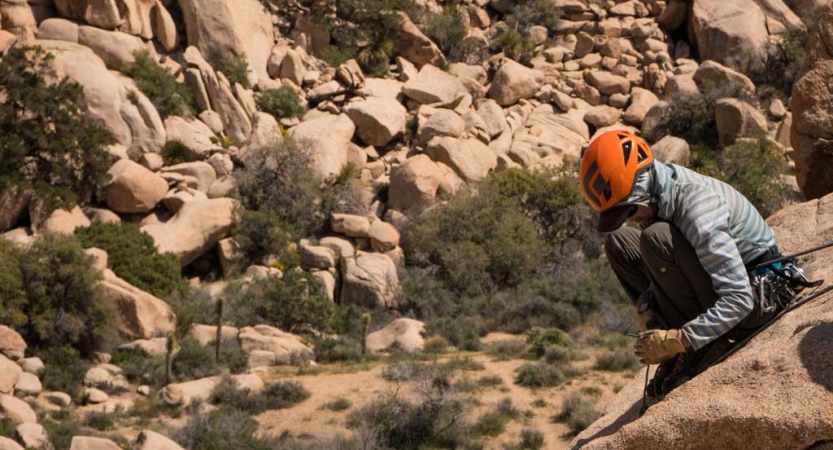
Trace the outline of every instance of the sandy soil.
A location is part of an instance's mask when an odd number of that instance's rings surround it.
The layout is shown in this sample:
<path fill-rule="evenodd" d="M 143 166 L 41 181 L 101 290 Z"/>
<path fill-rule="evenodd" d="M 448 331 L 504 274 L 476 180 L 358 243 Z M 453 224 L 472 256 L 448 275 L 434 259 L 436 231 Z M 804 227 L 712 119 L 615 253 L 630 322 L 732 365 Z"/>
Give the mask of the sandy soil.
<path fill-rule="evenodd" d="M 296 380 L 302 383 L 311 394 L 310 398 L 292 408 L 264 413 L 257 417 L 263 433 L 280 434 L 286 430 L 296 436 L 309 435 L 323 437 L 351 434 L 346 427 L 346 420 L 351 411 L 361 407 L 379 397 L 390 394 L 398 390 L 400 395 L 412 395 L 417 387 L 415 383 L 404 383 L 400 385 L 384 380 L 381 376 L 382 369 L 388 363 L 376 362 L 353 366 L 321 366 L 319 373 L 299 374 L 298 368 L 273 368 L 259 374 L 268 383 L 284 380 Z M 564 396 L 585 386 L 595 386 L 601 388 L 602 393 L 597 406 L 600 410 L 613 398 L 615 388 L 623 386 L 633 377 L 633 373 L 614 373 L 589 370 L 584 374 L 559 387 L 534 390 L 514 385 L 515 368 L 528 361 L 522 360 L 494 361 L 490 356 L 480 353 L 460 353 L 452 355 L 444 355 L 442 359 L 468 356 L 483 364 L 486 370 L 459 372 L 455 380 L 467 377 L 475 380 L 485 375 L 498 375 L 503 381 L 502 385 L 483 389 L 473 394 L 481 402 L 471 413 L 469 419 L 473 422 L 486 411 L 493 410 L 500 400 L 507 397 L 511 398 L 514 406 L 521 411 L 531 410 L 533 416 L 520 422 L 512 421 L 507 424 L 506 431 L 499 436 L 486 441 L 486 449 L 502 450 L 504 443 L 519 441 L 521 431 L 525 428 L 535 429 L 544 433 L 546 449 L 561 449 L 566 447 L 572 437 L 566 425 L 552 422 L 552 417 L 560 411 Z M 322 405 L 339 398 L 347 398 L 353 405 L 345 411 L 335 412 L 322 409 Z M 520 338 L 514 335 L 494 334 L 486 337 L 484 343 Z M 574 364 L 579 367 L 589 368 L 593 363 L 592 358 Z M 544 400 L 545 406 L 532 406 L 536 400 Z"/>

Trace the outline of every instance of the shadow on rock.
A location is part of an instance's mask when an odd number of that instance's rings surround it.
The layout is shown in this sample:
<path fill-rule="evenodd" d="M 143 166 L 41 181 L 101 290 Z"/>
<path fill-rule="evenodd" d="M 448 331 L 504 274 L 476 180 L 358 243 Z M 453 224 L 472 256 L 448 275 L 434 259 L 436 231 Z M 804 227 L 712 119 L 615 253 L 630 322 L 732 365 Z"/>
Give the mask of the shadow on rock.
<path fill-rule="evenodd" d="M 580 439 L 574 442 L 572 448 L 581 448 L 586 444 L 600 438 L 614 434 L 621 428 L 626 425 L 640 418 L 639 411 L 642 406 L 642 400 L 640 397 L 639 401 L 635 402 L 628 410 L 613 422 L 587 438 Z"/>
<path fill-rule="evenodd" d="M 823 386 L 829 391 L 833 391 L 833 323 L 824 323 L 813 327 L 806 333 L 799 344 L 799 356 L 811 379 L 815 382 Z"/>

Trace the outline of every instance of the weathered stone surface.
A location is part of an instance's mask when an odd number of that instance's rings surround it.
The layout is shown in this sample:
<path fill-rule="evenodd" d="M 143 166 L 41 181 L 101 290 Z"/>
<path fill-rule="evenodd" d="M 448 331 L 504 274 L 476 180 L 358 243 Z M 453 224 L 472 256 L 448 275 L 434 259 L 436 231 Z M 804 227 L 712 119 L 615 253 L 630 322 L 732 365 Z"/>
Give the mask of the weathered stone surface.
<path fill-rule="evenodd" d="M 135 450 L 183 450 L 185 449 L 169 438 L 165 436 L 150 430 L 144 430 L 139 435 L 135 443 Z"/>
<path fill-rule="evenodd" d="M 292 129 L 291 134 L 296 140 L 307 141 L 310 147 L 312 162 L 311 166 L 316 175 L 323 178 L 338 174 L 346 163 L 348 154 L 347 150 L 355 130 L 355 126 L 348 116 L 343 114 L 336 116 L 326 116 L 303 122 Z"/>
<path fill-rule="evenodd" d="M 500 105 L 505 107 L 515 104 L 521 99 L 531 99 L 544 83 L 544 74 L 537 70 L 528 68 L 512 60 L 507 60 L 496 73 L 488 92 L 488 96 L 496 101 Z"/>
<path fill-rule="evenodd" d="M 672 164 L 676 164 L 684 166 L 688 166 L 690 155 L 690 148 L 688 143 L 683 139 L 668 135 L 664 137 L 659 141 L 652 145 L 651 149 L 656 159 L 662 162 Z"/>
<path fill-rule="evenodd" d="M 18 443 L 11 439 L 0 435 L 0 450 L 25 450 L 24 447 L 20 446 Z"/>
<path fill-rule="evenodd" d="M 406 82 L 403 88 L 403 94 L 421 104 L 429 104 L 454 105 L 462 99 L 467 93 L 466 88 L 458 78 L 445 72 L 438 68 L 430 64 L 426 64 L 421 69 L 416 77 Z"/>
<path fill-rule="evenodd" d="M 721 449 L 751 449 L 771 450 L 812 448 L 833 438 L 833 392 L 829 366 L 833 343 L 829 338 L 833 324 L 833 294 L 829 293 L 783 316 L 731 357 L 675 389 L 660 402 L 653 404 L 641 418 L 638 413 L 642 402 L 643 375 L 639 374 L 610 404 L 604 416 L 576 437 L 569 448 L 587 450 L 695 448 L 712 448 L 717 441 Z M 833 230 L 833 196 L 828 196 L 784 209 L 767 219 L 778 237 L 779 250 L 787 254 L 822 244 Z M 806 264 L 812 279 L 825 279 L 829 282 L 833 273 L 833 249 L 811 254 Z M 681 432 L 680 424 L 685 424 L 685 432 Z"/>
<path fill-rule="evenodd" d="M 752 137 L 759 133 L 767 133 L 767 125 L 766 118 L 754 107 L 740 100 L 731 98 L 725 98 L 717 101 L 715 105 L 715 117 L 719 143 L 723 146 L 732 145 L 738 137 Z"/>
<path fill-rule="evenodd" d="M 74 436 L 71 441 L 70 450 L 122 450 L 119 446 L 109 439 L 83 436 Z"/>
<path fill-rule="evenodd" d="M 235 55 L 245 56 L 250 66 L 258 78 L 268 78 L 267 65 L 274 42 L 274 33 L 270 16 L 260 2 L 253 0 L 180 0 L 179 4 L 183 13 L 189 45 L 196 46 L 209 61 L 217 61 Z"/>
<path fill-rule="evenodd" d="M 351 237 L 366 238 L 369 236 L 370 224 L 369 218 L 361 216 L 348 214 L 333 213 L 331 217 L 330 222 L 330 226 L 334 232 L 346 235 Z"/>
<path fill-rule="evenodd" d="M 707 60 L 702 63 L 694 73 L 693 79 L 703 91 L 718 89 L 730 93 L 735 90 L 745 91 L 750 94 L 755 92 L 755 84 L 744 74 L 722 65 L 715 61 Z"/>
<path fill-rule="evenodd" d="M 0 394 L 11 394 L 21 375 L 23 371 L 18 365 L 4 356 L 0 354 Z"/>
<path fill-rule="evenodd" d="M 434 137 L 446 137 L 461 138 L 465 129 L 465 122 L 456 112 L 449 110 L 439 109 L 433 111 L 429 117 L 420 126 L 417 135 L 417 139 L 420 144 L 424 146 Z M 430 107 L 423 107 L 430 110 Z M 421 107 L 420 111 L 424 110 Z"/>
<path fill-rule="evenodd" d="M 176 322 L 176 317 L 167 303 L 137 288 L 115 275 L 110 269 L 102 271 L 104 279 L 100 282 L 103 298 L 115 305 L 118 312 L 118 320 L 120 331 L 130 337 L 147 339 L 159 336 L 163 336 L 174 331 Z"/>
<path fill-rule="evenodd" d="M 89 369 L 86 373 L 83 382 L 85 386 L 109 390 L 115 388 L 126 388 L 129 384 L 123 374 L 123 370 L 117 366 L 107 363 L 102 363 Z"/>
<path fill-rule="evenodd" d="M 258 325 L 254 327 L 243 327 L 238 334 L 238 338 L 242 351 L 249 353 L 255 350 L 266 351 L 270 352 L 274 354 L 276 364 L 289 364 L 295 359 L 301 358 L 302 359 L 312 357 L 312 350 L 306 345 L 301 340 L 298 336 L 283 331 L 277 328 L 266 325 Z"/>
<path fill-rule="evenodd" d="M 658 97 L 651 91 L 636 87 L 631 92 L 631 100 L 630 105 L 625 111 L 623 115 L 624 121 L 633 125 L 640 126 L 651 107 L 659 101 Z"/>
<path fill-rule="evenodd" d="M 477 110 L 478 115 L 483 119 L 487 126 L 487 130 L 491 138 L 498 136 L 506 130 L 508 126 L 503 110 L 493 99 L 487 99 L 478 103 Z"/>
<path fill-rule="evenodd" d="M 532 109 L 526 117 L 518 116 L 518 124 L 509 126 L 517 129 L 513 136 L 507 151 L 510 158 L 517 163 L 525 166 L 536 163 L 539 159 L 555 157 L 562 161 L 576 161 L 580 156 L 582 145 L 590 139 L 589 128 L 584 119 L 584 110 L 572 109 L 566 113 L 560 113 L 551 105 L 543 104 Z"/>
<path fill-rule="evenodd" d="M 763 67 L 768 39 L 765 14 L 758 4 L 751 0 L 739 0 L 728 2 L 721 0 L 699 0 L 691 6 L 689 21 L 689 40 L 697 50 L 701 60 L 712 60 L 738 71 L 745 72 Z"/>
<path fill-rule="evenodd" d="M 181 210 L 173 217 L 165 223 L 146 225 L 141 229 L 153 237 L 159 253 L 169 252 L 174 253 L 180 260 L 181 266 L 186 266 L 211 249 L 222 239 L 227 237 L 230 229 L 237 219 L 235 213 L 237 204 L 235 200 L 226 198 L 194 200 L 183 205 Z"/>
<path fill-rule="evenodd" d="M 195 161 L 164 167 L 161 172 L 163 174 L 176 173 L 188 177 L 193 177 L 197 182 L 196 190 L 205 193 L 216 180 L 216 173 L 213 167 L 209 163 L 202 161 Z"/>
<path fill-rule="evenodd" d="M 124 65 L 135 61 L 134 52 L 147 50 L 141 38 L 125 33 L 117 31 L 107 31 L 99 28 L 88 26 L 80 26 L 78 32 L 78 43 L 93 50 L 94 53 L 102 59 L 108 69 L 115 70 L 120 70 Z"/>
<path fill-rule="evenodd" d="M 408 352 L 417 352 L 422 350 L 424 346 L 424 339 L 422 335 L 425 327 L 424 323 L 413 319 L 403 318 L 395 320 L 380 330 L 370 334 L 367 338 L 367 348 L 372 351 L 377 352 L 388 350 L 395 348 Z"/>
<path fill-rule="evenodd" d="M 394 99 L 377 98 L 373 97 L 366 100 L 352 102 L 345 107 L 345 112 L 355 125 L 358 136 L 365 144 L 376 146 L 384 146 L 404 131 L 407 118 L 407 111 L 403 105 Z"/>
<path fill-rule="evenodd" d="M 40 23 L 36 36 L 38 39 L 45 40 L 59 40 L 78 43 L 79 37 L 79 26 L 78 24 L 65 19 L 57 18 L 49 18 Z"/>
<path fill-rule="evenodd" d="M 13 359 L 18 359 L 23 358 L 27 345 L 21 335 L 14 330 L 4 325 L 0 325 L 0 352 Z"/>
<path fill-rule="evenodd" d="M 111 180 L 106 190 L 108 207 L 117 212 L 128 213 L 142 213 L 151 211 L 158 204 L 168 191 L 168 184 L 164 179 L 140 165 L 130 160 L 119 160 L 108 170 Z"/>
<path fill-rule="evenodd" d="M 795 83 L 790 101 L 793 125 L 790 132 L 790 142 L 795 150 L 792 157 L 795 162 L 797 182 L 806 198 L 817 198 L 833 191 L 833 123 L 833 86 L 829 83 L 833 75 L 833 50 L 829 43 L 833 37 L 833 7 L 828 7 L 820 19 L 817 33 L 811 36 L 807 54 L 807 72 Z"/>
<path fill-rule="evenodd" d="M 55 210 L 44 222 L 42 226 L 42 231 L 63 234 L 70 234 L 74 233 L 76 229 L 89 227 L 91 223 L 80 207 L 76 206 L 70 211 L 59 209 Z"/>
<path fill-rule="evenodd" d="M 167 338 L 163 337 L 157 337 L 159 338 L 144 339 L 140 339 L 120 345 L 118 349 L 123 350 L 127 350 L 139 352 L 148 357 L 157 357 L 164 356 L 167 352 Z"/>
<path fill-rule="evenodd" d="M 425 151 L 434 161 L 440 162 L 452 168 L 463 180 L 474 181 L 484 178 L 497 164 L 497 155 L 487 146 L 477 139 L 457 139 L 446 137 L 436 137 L 429 142 Z"/>
<path fill-rule="evenodd" d="M 153 105 L 145 95 L 134 87 L 130 79 L 108 71 L 103 61 L 87 47 L 68 42 L 45 40 L 37 43 L 55 56 L 53 65 L 59 77 L 65 76 L 78 83 L 84 88 L 84 96 L 83 107 L 104 124 L 114 135 L 119 142 L 129 149 L 139 152 L 159 152 L 165 142 L 165 131 L 161 118 Z"/>
<path fill-rule="evenodd" d="M 217 376 L 179 383 L 173 383 L 168 385 L 159 392 L 159 397 L 165 402 L 171 405 L 176 405 L 187 406 L 197 401 L 202 402 L 207 401 L 210 397 L 214 388 L 222 381 L 222 376 Z M 265 387 L 263 382 L 257 375 L 251 374 L 246 374 L 242 375 L 235 375 L 231 378 L 236 382 L 238 389 L 246 389 L 251 395 L 260 391 Z"/>
<path fill-rule="evenodd" d="M 199 120 L 192 119 L 192 120 L 177 116 L 169 116 L 164 122 L 168 141 L 177 141 L 183 144 L 187 151 L 186 157 L 191 161 L 200 161 L 206 158 L 211 150 L 219 149 L 219 145 L 212 143 L 213 132 L 206 124 Z"/>
<path fill-rule="evenodd" d="M 37 395 L 42 392 L 43 388 L 42 384 L 38 376 L 27 372 L 22 372 L 18 381 L 15 385 L 14 388 L 16 394 L 31 395 Z"/>
<path fill-rule="evenodd" d="M 402 22 L 394 36 L 394 40 L 397 53 L 418 67 L 428 64 L 436 66 L 443 66 L 447 63 L 445 57 L 442 52 L 433 41 L 423 34 L 405 13 L 400 13 L 402 17 Z"/>
<path fill-rule="evenodd" d="M 412 208 L 418 209 L 429 205 L 439 196 L 452 194 L 464 184 L 461 178 L 447 165 L 433 161 L 429 155 L 419 154 L 394 167 L 391 171 L 389 193 L 389 205 L 401 211 L 406 211 Z"/>
<path fill-rule="evenodd" d="M 380 307 L 385 308 L 395 308 L 398 304 L 398 297 L 401 293 L 396 267 L 393 261 L 386 254 L 358 252 L 357 257 L 341 257 L 341 270 L 343 278 L 342 284 L 341 299 L 342 304 L 354 304 L 370 308 Z"/>
<path fill-rule="evenodd" d="M 204 346 L 216 341 L 217 325 L 211 325 L 193 324 L 189 330 L 188 336 L 194 339 L 199 343 Z M 221 329 L 221 335 L 220 339 L 223 341 L 236 339 L 239 332 L 238 328 L 231 326 L 223 325 Z"/>
<path fill-rule="evenodd" d="M 620 109 L 605 105 L 600 105 L 592 108 L 585 113 L 584 118 L 586 122 L 595 126 L 598 128 L 606 127 L 617 123 L 621 115 L 621 111 Z"/>
<path fill-rule="evenodd" d="M 374 220 L 371 225 L 368 235 L 371 242 L 371 246 L 373 250 L 382 253 L 391 251 L 398 247 L 400 240 L 400 234 L 396 228 L 391 224 L 380 220 Z"/>
<path fill-rule="evenodd" d="M 5 394 L 0 394 L 0 418 L 5 418 L 10 420 L 13 424 L 28 423 L 37 423 L 37 416 L 34 410 L 25 402 L 13 396 Z"/>
<path fill-rule="evenodd" d="M 328 269 L 335 266 L 335 252 L 330 248 L 322 246 L 314 245 L 307 239 L 303 239 L 299 242 L 298 249 L 301 265 L 307 268 L 322 269 Z"/>
<path fill-rule="evenodd" d="M 615 94 L 627 94 L 630 90 L 630 83 L 627 78 L 603 71 L 589 71 L 585 73 L 585 79 L 587 83 L 599 90 L 602 94 L 610 95 Z"/>
<path fill-rule="evenodd" d="M 38 357 L 29 357 L 20 360 L 17 362 L 23 371 L 29 373 L 36 375 L 42 370 L 45 366 L 42 360 Z"/>
<path fill-rule="evenodd" d="M 16 426 L 16 431 L 20 439 L 28 449 L 49 449 L 53 448 L 46 431 L 40 424 L 32 423 L 23 423 Z M 0 449 L 3 449 L 2 445 L 0 445 Z"/>

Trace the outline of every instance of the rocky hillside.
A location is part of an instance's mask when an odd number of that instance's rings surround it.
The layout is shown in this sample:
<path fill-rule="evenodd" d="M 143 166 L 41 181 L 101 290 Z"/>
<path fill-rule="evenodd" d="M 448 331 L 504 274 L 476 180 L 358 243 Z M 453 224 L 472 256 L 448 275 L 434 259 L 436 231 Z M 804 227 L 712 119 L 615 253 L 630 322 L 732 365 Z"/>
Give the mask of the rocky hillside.
<path fill-rule="evenodd" d="M 588 232 L 592 219 L 575 188 L 574 164 L 594 135 L 617 127 L 638 132 L 651 143 L 659 160 L 685 165 L 735 184 L 771 219 L 787 252 L 830 237 L 823 220 L 831 185 L 829 72 L 833 55 L 833 11 L 824 0 L 628 0 L 447 0 L 0 0 L 1 127 L 10 138 L 0 138 L 0 269 L 8 278 L 0 295 L 0 426 L 0 447 L 69 447 L 61 415 L 140 410 L 134 414 L 174 418 L 193 403 L 193 432 L 229 383 L 263 398 L 249 412 L 284 407 L 274 396 L 288 394 L 287 405 L 307 398 L 281 383 L 266 385 L 258 373 L 317 362 L 372 361 L 371 354 L 481 349 L 479 336 L 491 330 L 530 334 L 519 353 L 535 360 L 535 372 L 553 374 L 546 387 L 564 386 L 589 367 L 634 368 L 620 335 L 631 327 L 628 308 L 599 256 L 598 236 Z M 826 393 L 818 324 L 802 311 L 760 338 L 741 354 L 680 389 L 640 420 L 626 425 L 633 389 L 628 387 L 603 419 L 577 438 L 574 445 L 633 447 L 637 441 L 676 446 L 729 416 L 766 424 L 797 449 L 831 439 L 823 414 Z M 723 400 L 740 393 L 759 399 L 762 379 L 775 397 L 769 409 L 728 402 L 713 421 L 696 421 L 694 409 L 673 408 L 699 386 Z M 148 430 L 134 447 L 207 449 L 182 437 L 176 445 Z M 792 383 L 818 407 L 798 409 L 773 386 Z M 91 436 L 71 448 L 116 448 Z M 86 136 L 51 134 L 68 123 Z M 44 106 L 43 92 L 55 93 L 55 110 Z M 787 376 L 782 368 L 802 365 L 808 371 Z M 438 440 L 431 445 L 462 448 L 464 444 Z M 679 420 L 697 425 L 680 435 Z M 828 268 L 821 259 L 812 267 L 821 274 Z M 772 439 L 764 448 L 786 448 Z M 777 421 L 793 410 L 793 422 Z"/>

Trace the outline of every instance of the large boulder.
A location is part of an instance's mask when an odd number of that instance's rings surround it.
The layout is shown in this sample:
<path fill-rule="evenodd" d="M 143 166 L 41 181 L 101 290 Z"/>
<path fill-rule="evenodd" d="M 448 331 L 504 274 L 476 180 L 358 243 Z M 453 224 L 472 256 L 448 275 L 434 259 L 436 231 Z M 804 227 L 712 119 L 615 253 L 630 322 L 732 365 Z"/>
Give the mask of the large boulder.
<path fill-rule="evenodd" d="M 76 436 L 72 438 L 69 450 L 121 450 L 121 447 L 109 439 L 103 438 L 84 436 Z"/>
<path fill-rule="evenodd" d="M 731 357 L 697 376 L 670 393 L 660 402 L 652 405 L 640 419 L 638 412 L 642 401 L 643 374 L 638 375 L 610 404 L 604 416 L 576 437 L 569 448 L 587 450 L 702 448 L 778 450 L 821 448 L 833 439 L 833 381 L 829 364 L 833 356 L 833 293 L 828 293 L 783 316 Z M 833 196 L 829 195 L 820 199 L 792 206 L 778 212 L 768 219 L 778 238 L 779 248 L 785 255 L 821 244 L 833 231 Z M 833 280 L 833 249 L 810 254 L 806 266 L 812 279 Z"/>
<path fill-rule="evenodd" d="M 18 382 L 23 371 L 18 365 L 4 356 L 0 354 L 0 394 L 9 394 L 13 393 L 14 387 Z"/>
<path fill-rule="evenodd" d="M 420 70 L 417 76 L 407 81 L 403 87 L 402 92 L 408 97 L 421 104 L 436 104 L 453 107 L 467 94 L 467 90 L 458 77 L 447 73 L 431 64 L 426 64 Z"/>
<path fill-rule="evenodd" d="M 12 329 L 4 325 L 0 325 L 0 352 L 15 360 L 23 358 L 27 345 L 25 341 L 19 333 Z"/>
<path fill-rule="evenodd" d="M 191 177 L 197 182 L 196 189 L 201 192 L 206 193 L 217 178 L 215 169 L 212 165 L 204 161 L 196 161 L 192 162 L 187 162 L 165 167 L 161 171 L 162 174 L 178 174 L 184 177 Z"/>
<path fill-rule="evenodd" d="M 420 124 L 417 135 L 417 139 L 420 144 L 424 146 L 434 137 L 446 137 L 461 138 L 464 132 L 466 124 L 463 118 L 454 111 L 445 109 L 436 109 Z M 434 109 L 429 107 L 423 107 L 429 110 Z M 422 121 L 422 114 L 419 119 Z"/>
<path fill-rule="evenodd" d="M 389 205 L 393 208 L 404 211 L 414 208 L 423 208 L 434 202 L 438 195 L 448 195 L 454 193 L 464 182 L 451 168 L 444 164 L 433 161 L 428 155 L 419 154 L 396 166 L 391 170 L 389 192 Z"/>
<path fill-rule="evenodd" d="M 193 324 L 189 330 L 188 337 L 192 338 L 199 343 L 204 346 L 216 341 L 217 327 L 216 325 L 211 325 Z M 238 328 L 231 326 L 224 325 L 221 329 L 221 335 L 220 339 L 223 341 L 236 339 L 239 332 Z"/>
<path fill-rule="evenodd" d="M 65 76 L 81 85 L 85 91 L 81 106 L 110 130 L 121 144 L 139 153 L 148 152 L 159 152 L 164 144 L 166 136 L 163 123 L 156 109 L 147 97 L 133 86 L 129 78 L 123 78 L 109 71 L 102 60 L 90 49 L 82 45 L 61 41 L 40 40 L 36 42 L 54 55 L 53 65 L 59 77 Z"/>
<path fill-rule="evenodd" d="M 114 211 L 124 213 L 143 213 L 148 212 L 155 208 L 168 191 L 168 184 L 163 178 L 139 164 L 127 159 L 118 160 L 108 171 L 111 179 L 106 189 L 107 204 Z"/>
<path fill-rule="evenodd" d="M 104 298 L 116 306 L 118 323 L 121 332 L 130 337 L 148 339 L 159 336 L 164 336 L 174 331 L 176 323 L 176 317 L 169 305 L 160 299 L 135 287 L 117 276 L 109 268 L 102 271 L 103 279 L 100 284 L 101 290 Z"/>
<path fill-rule="evenodd" d="M 358 252 L 355 257 L 341 257 L 342 284 L 341 297 L 341 304 L 353 304 L 370 308 L 380 307 L 385 308 L 395 308 L 398 304 L 398 298 L 401 292 L 395 263 L 387 254 Z"/>
<path fill-rule="evenodd" d="M 55 0 L 54 5 L 61 17 L 82 20 L 89 24 L 103 29 L 114 30 L 122 23 L 122 20 L 117 1 L 113 0 Z"/>
<path fill-rule="evenodd" d="M 627 78 L 613 74 L 609 72 L 592 70 L 585 73 L 585 81 L 590 85 L 596 88 L 600 93 L 608 95 L 617 94 L 627 94 L 630 90 L 630 83 Z"/>
<path fill-rule="evenodd" d="M 158 395 L 166 403 L 172 405 L 188 406 L 195 402 L 204 402 L 209 400 L 215 387 L 222 381 L 222 376 L 215 376 L 179 383 L 173 383 L 160 390 Z M 257 375 L 251 374 L 231 376 L 238 388 L 248 390 L 249 394 L 260 392 L 264 387 L 264 383 Z"/>
<path fill-rule="evenodd" d="M 539 159 L 554 158 L 564 161 L 577 161 L 580 157 L 582 145 L 590 139 L 589 128 L 584 119 L 585 114 L 583 110 L 573 109 L 565 113 L 556 110 L 554 106 L 549 104 L 542 104 L 531 110 L 528 116 L 518 115 L 516 125 L 511 125 L 509 129 L 517 129 L 511 137 L 507 151 L 509 157 L 519 164 L 526 166 L 534 165 Z M 504 133 L 501 137 L 506 136 L 510 133 Z"/>
<path fill-rule="evenodd" d="M 22 446 L 13 440 L 4 436 L 0 436 L 0 450 L 26 450 Z"/>
<path fill-rule="evenodd" d="M 767 22 L 765 13 L 754 0 L 737 0 L 729 2 L 722 0 L 698 0 L 692 4 L 689 17 L 689 41 L 697 51 L 701 60 L 713 60 L 740 72 L 747 72 L 763 68 L 768 41 Z"/>
<path fill-rule="evenodd" d="M 348 148 L 356 128 L 352 120 L 345 114 L 334 116 L 329 115 L 302 122 L 291 129 L 291 136 L 298 141 L 304 141 L 308 143 L 312 161 L 311 167 L 315 174 L 322 179 L 338 174 L 348 161 Z"/>
<path fill-rule="evenodd" d="M 144 225 L 141 229 L 154 238 L 157 250 L 161 253 L 168 252 L 174 253 L 179 259 L 183 267 L 189 264 L 216 246 L 221 239 L 227 237 L 232 225 L 236 222 L 237 201 L 227 198 L 217 199 L 196 199 L 184 204 L 177 214 L 165 223 Z"/>
<path fill-rule="evenodd" d="M 401 318 L 393 321 L 380 330 L 373 333 L 367 336 L 367 348 L 374 352 L 378 352 L 386 350 L 397 349 L 409 352 L 414 352 L 421 351 L 424 346 L 424 338 L 422 334 L 425 328 L 425 323 L 413 319 Z"/>
<path fill-rule="evenodd" d="M 443 66 L 447 63 L 444 54 L 434 42 L 423 33 L 419 29 L 410 19 L 405 13 L 400 13 L 402 21 L 393 37 L 396 53 L 403 57 L 418 67 L 428 64 L 436 66 Z"/>
<path fill-rule="evenodd" d="M 654 93 L 649 90 L 640 88 L 634 88 L 631 93 L 631 103 L 625 111 L 623 115 L 623 120 L 628 123 L 632 124 L 636 126 L 640 126 L 651 107 L 659 101 L 658 97 Z"/>
<path fill-rule="evenodd" d="M 512 60 L 508 60 L 500 68 L 495 75 L 488 93 L 489 98 L 493 99 L 500 105 L 505 107 L 515 104 L 521 99 L 528 99 L 533 97 L 543 85 L 545 79 L 544 74 L 540 71 L 526 67 Z"/>
<path fill-rule="evenodd" d="M 795 150 L 792 156 L 795 162 L 796 177 L 803 194 L 808 198 L 817 198 L 833 191 L 833 101 L 833 87 L 829 82 L 833 75 L 833 49 L 826 43 L 833 42 L 833 6 L 829 6 L 819 21 L 818 32 L 811 36 L 806 62 L 808 70 L 794 85 L 790 102 L 793 125 L 790 132 L 790 142 Z"/>
<path fill-rule="evenodd" d="M 54 211 L 50 215 L 44 222 L 41 227 L 41 231 L 46 232 L 65 234 L 70 235 L 74 233 L 76 229 L 89 227 L 91 222 L 77 204 L 73 209 L 69 211 L 62 209 L 58 209 Z"/>
<path fill-rule="evenodd" d="M 728 146 L 733 144 L 739 137 L 753 137 L 759 134 L 765 134 L 767 131 L 767 121 L 763 114 L 754 107 L 743 101 L 732 98 L 725 98 L 717 101 L 715 105 L 715 118 L 719 144 L 722 146 Z"/>
<path fill-rule="evenodd" d="M 141 38 L 133 35 L 117 31 L 109 31 L 90 26 L 80 26 L 78 32 L 78 43 L 91 49 L 98 56 L 102 59 L 108 69 L 113 70 L 120 70 L 124 65 L 135 61 L 134 53 L 138 51 L 147 50 Z"/>
<path fill-rule="evenodd" d="M 238 338 L 241 349 L 249 355 L 254 351 L 270 352 L 273 356 L 273 364 L 290 364 L 297 359 L 309 359 L 312 355 L 312 350 L 297 336 L 274 327 L 266 325 L 259 325 L 252 327 L 245 327 L 239 330 Z"/>
<path fill-rule="evenodd" d="M 343 109 L 355 125 L 358 136 L 365 144 L 376 146 L 384 146 L 404 131 L 407 118 L 407 111 L 401 103 L 395 99 L 372 97 L 366 100 L 352 102 Z"/>
<path fill-rule="evenodd" d="M 214 62 L 237 55 L 244 56 L 258 78 L 268 79 L 267 65 L 274 42 L 274 33 L 271 18 L 261 3 L 256 0 L 178 0 L 183 13 L 188 43 L 198 48 L 207 60 Z"/>
<path fill-rule="evenodd" d="M 13 396 L 5 394 L 0 394 L 0 419 L 4 418 L 9 419 L 13 424 L 30 423 L 37 423 L 37 416 L 35 412 L 28 403 Z"/>
<path fill-rule="evenodd" d="M 755 94 L 755 85 L 746 75 L 723 65 L 715 61 L 708 60 L 702 62 L 693 75 L 693 81 L 696 82 L 700 89 L 704 91 L 718 89 L 731 94 L 735 91 L 744 91 L 748 94 Z"/>
<path fill-rule="evenodd" d="M 688 166 L 690 157 L 690 146 L 685 140 L 674 136 L 667 135 L 651 146 L 652 153 L 657 160 L 667 164 L 675 164 L 684 166 Z"/>
<path fill-rule="evenodd" d="M 447 137 L 436 137 L 429 142 L 426 148 L 426 153 L 434 160 L 450 167 L 463 179 L 467 181 L 474 181 L 482 179 L 497 166 L 497 155 L 487 146 L 477 139 L 458 139 Z"/>
<path fill-rule="evenodd" d="M 167 140 L 180 142 L 185 147 L 186 151 L 185 157 L 190 161 L 200 161 L 206 158 L 211 151 L 220 147 L 212 142 L 214 135 L 213 131 L 202 121 L 194 119 L 188 119 L 177 116 L 171 116 L 165 119 L 164 124 L 167 135 Z"/>

